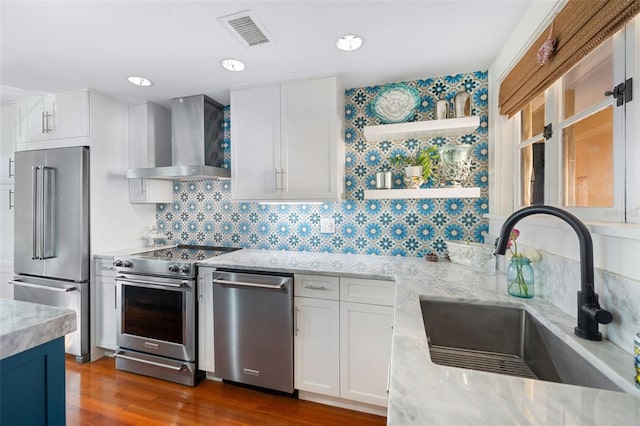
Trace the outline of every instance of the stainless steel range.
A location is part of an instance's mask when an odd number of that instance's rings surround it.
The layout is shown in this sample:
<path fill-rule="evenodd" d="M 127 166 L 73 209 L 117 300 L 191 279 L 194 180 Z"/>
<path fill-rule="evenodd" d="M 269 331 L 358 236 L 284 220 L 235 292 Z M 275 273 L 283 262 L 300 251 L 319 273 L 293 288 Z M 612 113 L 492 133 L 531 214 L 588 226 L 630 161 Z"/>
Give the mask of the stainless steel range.
<path fill-rule="evenodd" d="M 118 350 L 115 355 L 117 369 L 159 378 L 191 386 L 197 383 L 196 316 L 196 262 L 233 251 L 237 248 L 178 245 L 174 247 L 156 250 L 115 258 L 117 293 L 117 303 L 120 309 L 117 327 L 117 338 Z"/>

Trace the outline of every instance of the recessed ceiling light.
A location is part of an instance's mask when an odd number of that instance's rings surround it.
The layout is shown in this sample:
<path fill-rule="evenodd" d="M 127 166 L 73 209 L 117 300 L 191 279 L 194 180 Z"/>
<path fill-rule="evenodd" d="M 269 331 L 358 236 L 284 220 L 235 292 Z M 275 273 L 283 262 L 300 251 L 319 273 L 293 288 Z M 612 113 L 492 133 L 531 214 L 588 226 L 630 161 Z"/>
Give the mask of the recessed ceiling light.
<path fill-rule="evenodd" d="M 221 62 L 221 66 L 227 70 L 234 72 L 238 72 L 242 71 L 246 68 L 245 67 L 244 63 L 240 61 L 235 59 L 227 58 L 228 59 L 223 59 Z"/>
<path fill-rule="evenodd" d="M 128 81 L 133 84 L 139 86 L 147 87 L 152 85 L 151 81 L 143 77 L 135 76 L 128 76 Z"/>
<path fill-rule="evenodd" d="M 357 49 L 361 47 L 363 40 L 360 36 L 353 34 L 346 34 L 341 36 L 337 39 L 336 44 L 337 48 L 344 51 L 352 51 Z"/>

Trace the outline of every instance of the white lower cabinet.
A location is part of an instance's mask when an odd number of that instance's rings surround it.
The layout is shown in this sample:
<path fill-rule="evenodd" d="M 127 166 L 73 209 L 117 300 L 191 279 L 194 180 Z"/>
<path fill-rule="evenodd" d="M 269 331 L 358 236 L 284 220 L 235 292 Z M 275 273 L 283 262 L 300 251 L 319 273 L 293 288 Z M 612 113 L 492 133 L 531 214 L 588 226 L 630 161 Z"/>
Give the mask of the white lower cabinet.
<path fill-rule="evenodd" d="M 295 320 L 295 386 L 297 390 L 383 407 L 388 404 L 387 383 L 391 352 L 391 343 L 393 320 L 394 282 L 380 280 L 304 275 L 295 275 Z"/>
<path fill-rule="evenodd" d="M 346 302 L 340 301 L 340 397 L 376 405 L 386 406 L 388 401 L 387 386 L 387 378 L 391 352 L 392 325 L 393 319 L 393 307 Z"/>
<path fill-rule="evenodd" d="M 112 265 L 113 259 L 109 258 L 98 258 L 95 260 L 96 272 L 96 283 L 95 287 L 96 291 L 96 346 L 115 351 L 117 347 L 117 331 L 116 329 L 118 317 L 117 294 L 117 287 L 115 277 L 115 270 Z"/>
<path fill-rule="evenodd" d="M 198 298 L 198 369 L 213 373 L 215 369 L 214 344 L 213 290 L 212 274 L 215 269 L 201 266 L 198 270 L 198 291 L 197 289 Z"/>
<path fill-rule="evenodd" d="M 339 302 L 335 300 L 327 300 L 304 297 L 295 297 L 294 303 L 295 321 L 295 343 L 294 347 L 295 361 L 295 389 L 340 397 L 340 349 L 338 336 L 340 329 L 340 319 Z"/>

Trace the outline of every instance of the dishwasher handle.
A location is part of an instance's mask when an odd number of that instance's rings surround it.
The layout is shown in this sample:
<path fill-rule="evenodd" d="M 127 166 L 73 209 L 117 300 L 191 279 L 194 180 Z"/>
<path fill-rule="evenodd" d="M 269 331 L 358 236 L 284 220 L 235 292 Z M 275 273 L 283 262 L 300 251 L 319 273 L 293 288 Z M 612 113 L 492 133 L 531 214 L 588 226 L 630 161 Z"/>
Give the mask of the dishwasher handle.
<path fill-rule="evenodd" d="M 247 287 L 251 287 L 271 289 L 277 290 L 282 288 L 286 282 L 282 282 L 277 284 L 268 284 L 254 283 L 238 281 L 234 281 L 218 279 L 214 279 L 211 281 L 215 284 L 229 285 Z"/>

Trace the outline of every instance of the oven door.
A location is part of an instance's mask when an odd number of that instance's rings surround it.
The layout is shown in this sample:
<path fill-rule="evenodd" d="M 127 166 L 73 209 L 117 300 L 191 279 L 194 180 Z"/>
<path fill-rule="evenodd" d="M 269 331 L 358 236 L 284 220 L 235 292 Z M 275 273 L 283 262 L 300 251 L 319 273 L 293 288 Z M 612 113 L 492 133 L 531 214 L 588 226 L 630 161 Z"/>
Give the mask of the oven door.
<path fill-rule="evenodd" d="M 195 329 L 195 280 L 156 277 L 144 275 L 118 273 L 116 278 L 117 288 L 117 303 L 119 307 L 119 320 L 117 324 L 117 343 L 119 347 L 180 360 L 193 362 L 196 358 Z"/>

